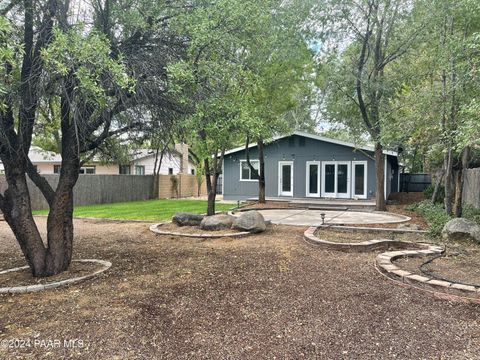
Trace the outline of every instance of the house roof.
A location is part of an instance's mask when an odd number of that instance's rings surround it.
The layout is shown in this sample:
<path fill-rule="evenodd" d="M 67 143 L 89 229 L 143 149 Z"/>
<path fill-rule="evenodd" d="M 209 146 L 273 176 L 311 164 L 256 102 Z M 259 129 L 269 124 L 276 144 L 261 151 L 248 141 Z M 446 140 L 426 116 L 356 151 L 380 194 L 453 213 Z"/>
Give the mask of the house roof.
<path fill-rule="evenodd" d="M 293 131 L 295 132 L 285 135 L 273 137 L 272 141 L 274 141 L 292 136 L 293 135 L 301 136 L 312 139 L 326 142 L 349 147 L 356 149 L 373 152 L 375 150 L 373 146 L 358 145 L 354 143 L 343 141 L 305 132 L 301 131 Z M 234 148 L 225 152 L 225 156 L 226 155 L 238 152 L 244 150 L 245 146 L 240 147 Z M 394 156 L 398 156 L 397 152 L 389 150 L 383 150 L 383 154 Z M 248 146 L 251 148 L 258 146 L 256 143 L 253 143 Z"/>
<path fill-rule="evenodd" d="M 29 151 L 29 157 L 32 163 L 42 163 L 61 162 L 62 160 L 61 155 L 56 153 L 44 150 L 39 147 L 35 146 L 32 146 Z"/>

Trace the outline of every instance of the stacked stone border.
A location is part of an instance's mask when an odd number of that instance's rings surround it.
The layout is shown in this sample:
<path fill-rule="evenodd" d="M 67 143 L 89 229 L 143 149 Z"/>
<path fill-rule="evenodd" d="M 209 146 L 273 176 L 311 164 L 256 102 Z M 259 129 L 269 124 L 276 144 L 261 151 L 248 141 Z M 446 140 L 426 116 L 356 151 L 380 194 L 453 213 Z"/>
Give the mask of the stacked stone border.
<path fill-rule="evenodd" d="M 445 253 L 445 247 L 437 245 L 425 243 L 414 243 L 402 241 L 386 239 L 377 239 L 353 243 L 338 243 L 320 239 L 315 234 L 317 227 L 309 227 L 304 234 L 304 239 L 308 242 L 327 250 L 333 250 L 351 252 L 366 252 L 376 250 L 388 250 L 379 254 L 375 260 L 375 267 L 380 273 L 397 282 L 414 287 L 421 290 L 430 289 L 434 291 L 439 291 L 452 290 L 463 295 L 472 296 L 480 295 L 480 287 L 454 282 L 436 279 L 422 275 L 412 273 L 402 269 L 393 263 L 396 260 L 407 257 L 422 257 L 434 255 L 441 255 Z M 479 299 L 466 298 L 470 300 L 478 301 Z"/>
<path fill-rule="evenodd" d="M 162 222 L 164 223 L 159 223 L 151 225 L 149 229 L 153 232 L 160 235 L 180 236 L 184 237 L 197 238 L 201 238 L 212 239 L 229 237 L 231 238 L 235 238 L 247 236 L 252 234 L 249 232 L 241 232 L 226 234 L 214 234 L 206 233 L 188 234 L 179 232 L 165 231 L 159 229 L 162 225 L 172 223 L 170 222 Z"/>
<path fill-rule="evenodd" d="M 37 292 L 50 289 L 57 288 L 63 286 L 81 282 L 94 277 L 104 272 L 109 269 L 112 265 L 112 263 L 108 261 L 95 259 L 76 259 L 71 262 L 94 263 L 102 265 L 102 268 L 94 272 L 87 275 L 44 284 L 39 284 L 23 286 L 5 287 L 0 288 L 0 294 L 5 294 L 26 293 Z M 0 271 L 0 275 L 12 272 L 14 272 L 30 268 L 27 266 L 21 266 L 23 267 L 18 267 Z"/>

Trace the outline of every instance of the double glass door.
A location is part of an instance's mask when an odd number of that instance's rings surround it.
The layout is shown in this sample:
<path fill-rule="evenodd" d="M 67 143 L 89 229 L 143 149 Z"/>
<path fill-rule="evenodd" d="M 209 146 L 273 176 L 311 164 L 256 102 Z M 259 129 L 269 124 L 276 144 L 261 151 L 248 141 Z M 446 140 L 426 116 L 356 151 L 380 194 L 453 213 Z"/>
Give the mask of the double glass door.
<path fill-rule="evenodd" d="M 351 198 L 351 185 L 350 166 L 350 162 L 331 161 L 327 162 L 322 162 L 322 197 L 341 198 Z"/>

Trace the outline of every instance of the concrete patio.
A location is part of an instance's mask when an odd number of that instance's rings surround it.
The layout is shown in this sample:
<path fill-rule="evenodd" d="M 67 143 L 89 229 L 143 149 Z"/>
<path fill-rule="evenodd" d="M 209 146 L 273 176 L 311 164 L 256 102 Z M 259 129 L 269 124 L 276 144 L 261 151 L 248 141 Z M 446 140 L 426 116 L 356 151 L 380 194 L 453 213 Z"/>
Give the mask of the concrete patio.
<path fill-rule="evenodd" d="M 325 214 L 325 224 L 376 224 L 399 223 L 408 221 L 410 218 L 401 215 L 385 212 L 351 211 L 311 210 L 313 209 L 284 209 L 270 210 L 267 209 L 258 211 L 263 215 L 265 219 L 270 221 L 274 224 L 306 226 L 318 226 L 322 224 L 322 214 Z"/>

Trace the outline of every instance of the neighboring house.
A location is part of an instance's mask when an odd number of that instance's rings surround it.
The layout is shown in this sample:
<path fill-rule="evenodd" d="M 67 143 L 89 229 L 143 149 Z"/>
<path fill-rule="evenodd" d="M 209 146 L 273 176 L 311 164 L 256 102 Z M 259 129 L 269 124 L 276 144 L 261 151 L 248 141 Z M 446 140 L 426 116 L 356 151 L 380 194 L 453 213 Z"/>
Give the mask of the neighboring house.
<path fill-rule="evenodd" d="M 376 189 L 374 151 L 373 147 L 363 146 L 356 146 L 355 144 L 297 131 L 290 135 L 278 137 L 264 146 L 266 193 L 266 197 L 325 198 L 365 199 L 374 198 Z M 224 199 L 231 200 L 258 198 L 258 174 L 250 169 L 246 161 L 245 147 L 240 147 L 226 152 L 224 157 L 223 170 L 223 191 Z M 385 157 L 385 191 L 386 197 L 392 192 L 397 192 L 399 188 L 399 172 L 398 153 L 391 151 L 384 151 Z M 259 165 L 256 144 L 251 144 L 249 148 L 249 157 L 254 168 L 258 169 Z"/>
<path fill-rule="evenodd" d="M 127 164 L 105 163 L 95 159 L 82 166 L 79 174 L 94 175 L 92 174 L 105 175 L 126 174 L 130 175 L 152 175 L 155 162 L 155 150 L 139 149 L 132 154 L 132 160 Z M 195 168 L 189 156 L 188 147 L 186 144 L 176 144 L 175 149 L 164 154 L 159 174 L 166 175 L 175 175 L 179 173 L 191 174 L 195 175 Z M 35 167 L 40 174 L 59 174 L 61 166 L 61 155 L 53 152 L 46 151 L 38 147 L 32 146 L 29 152 L 29 157 Z M 0 173 L 3 172 L 3 165 L 0 161 Z"/>
<path fill-rule="evenodd" d="M 174 175 L 181 173 L 195 175 L 195 167 L 189 155 L 188 145 L 184 144 L 176 144 L 174 149 L 163 154 L 163 156 L 159 174 L 164 175 Z M 155 159 L 155 151 L 147 149 L 140 149 L 133 152 L 132 156 L 133 160 L 130 164 L 120 166 L 120 174 L 150 175 L 154 173 Z"/>

